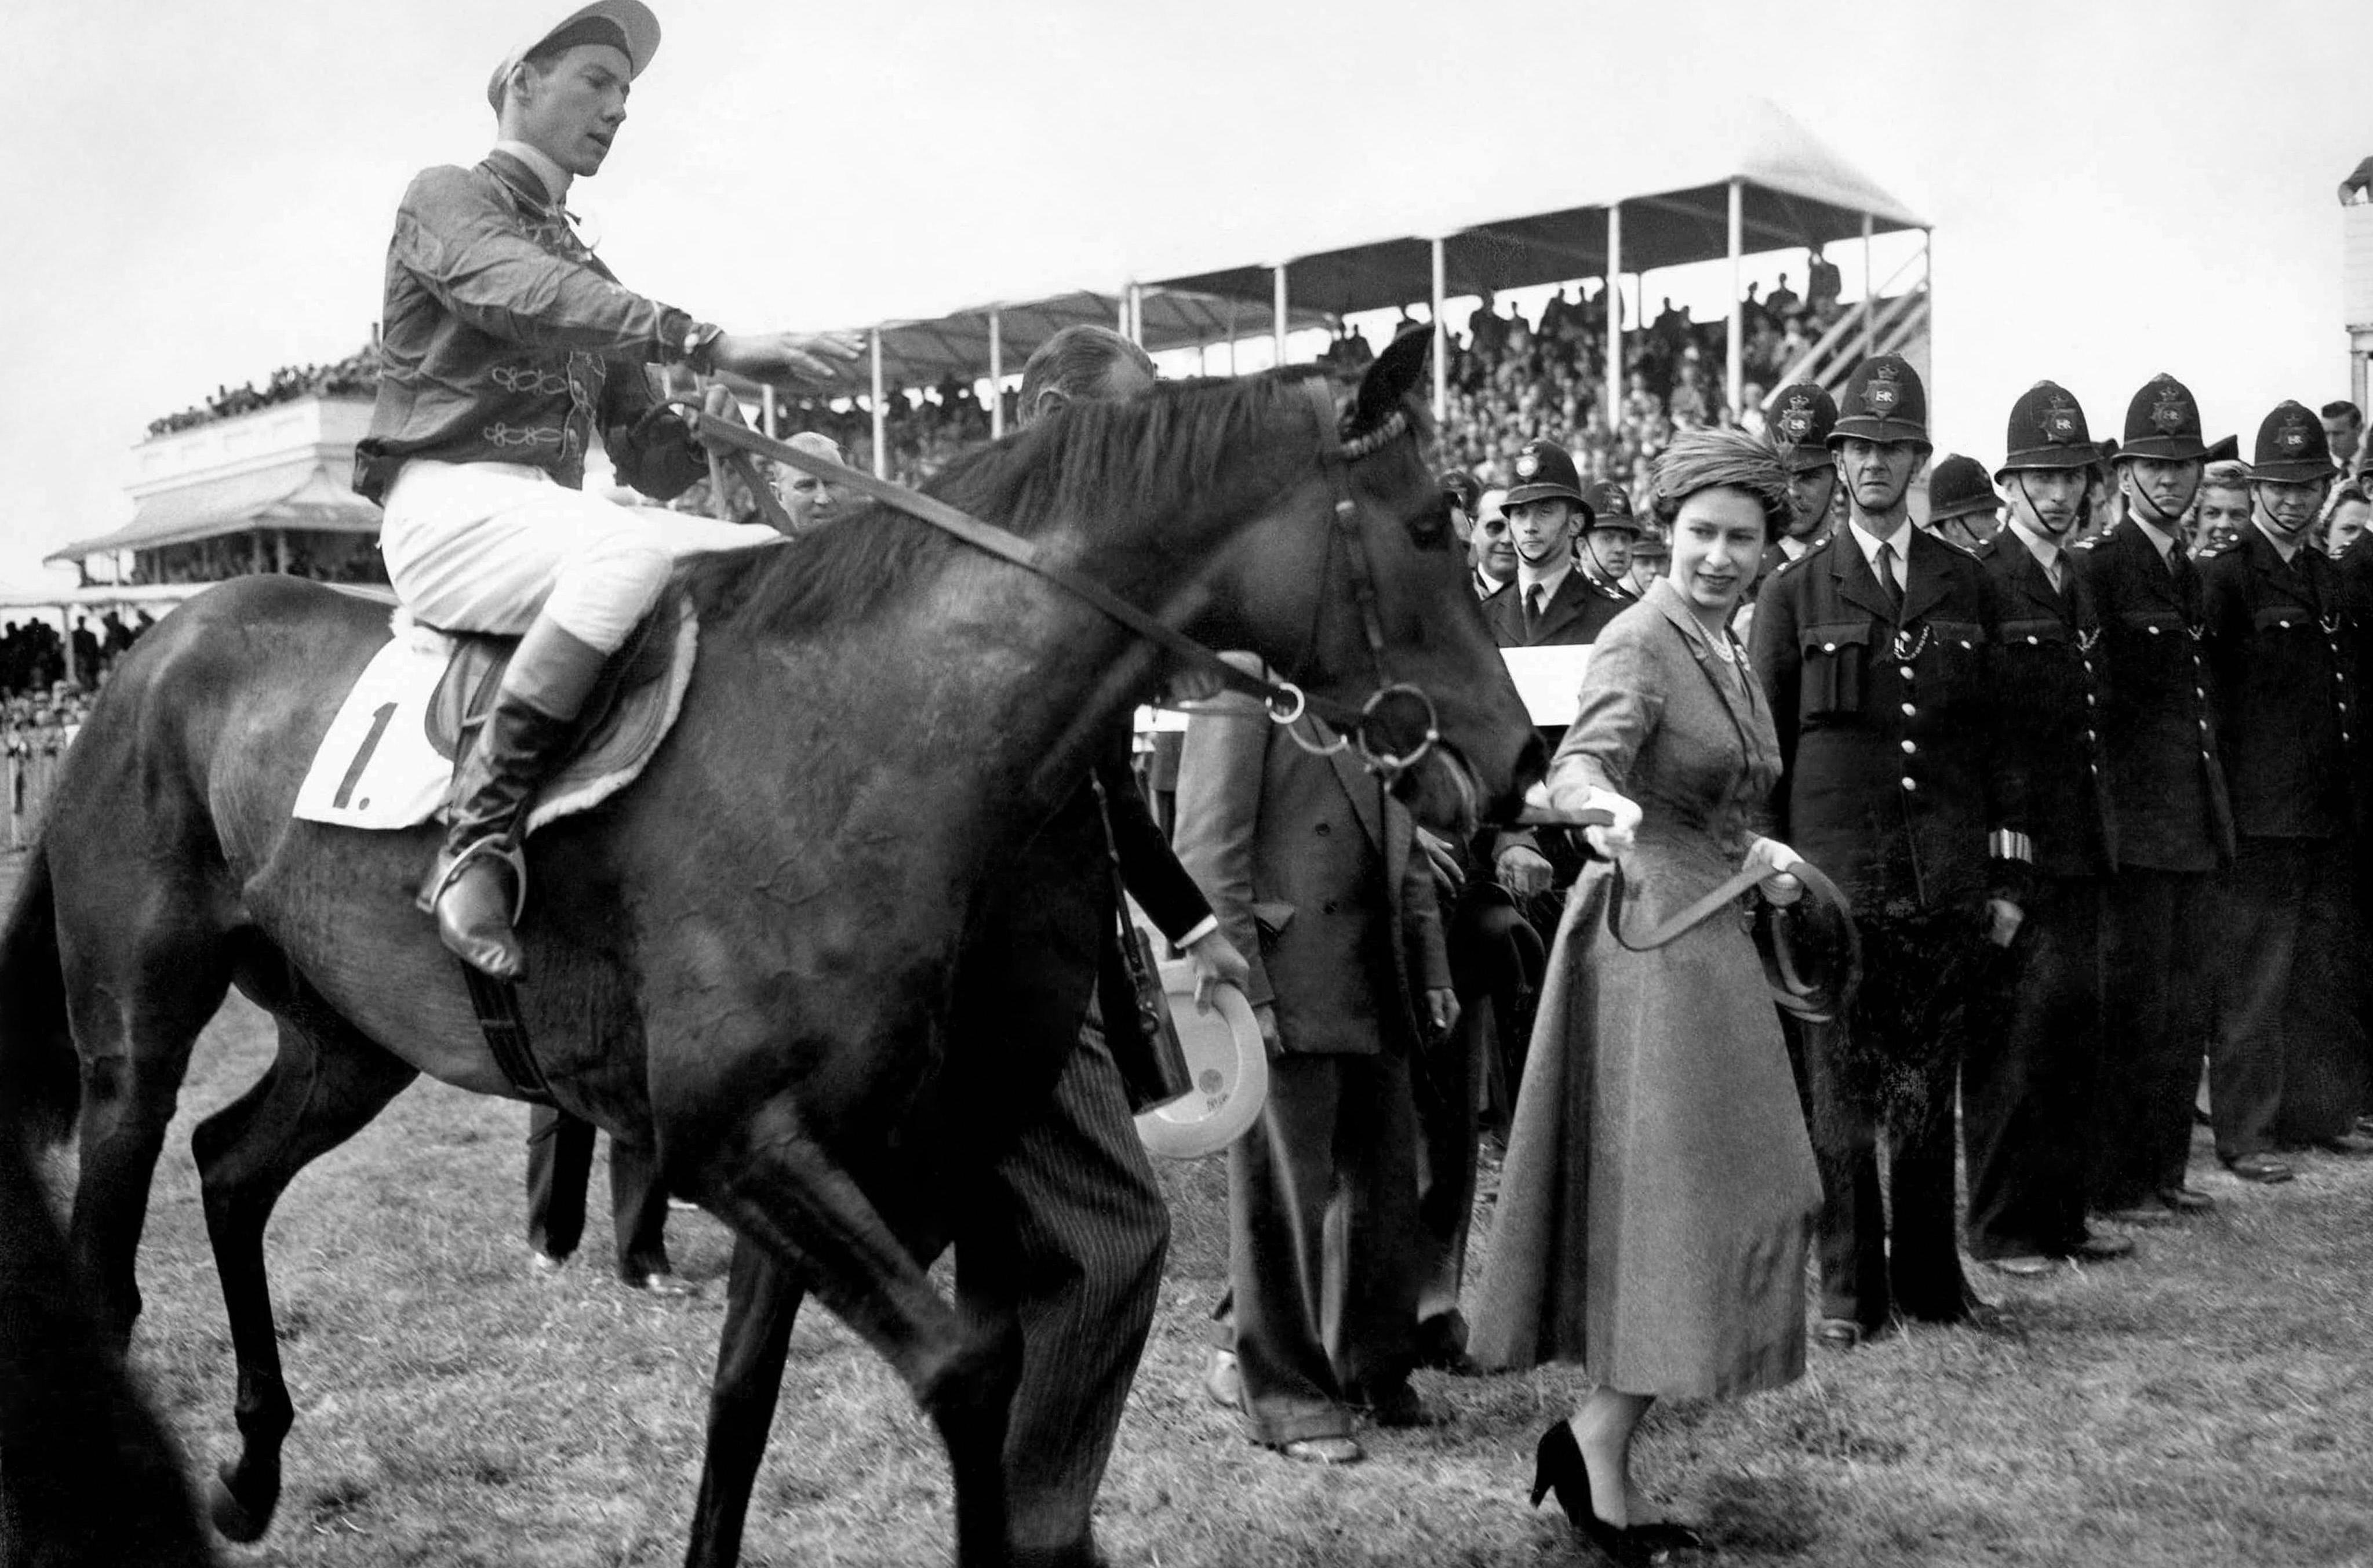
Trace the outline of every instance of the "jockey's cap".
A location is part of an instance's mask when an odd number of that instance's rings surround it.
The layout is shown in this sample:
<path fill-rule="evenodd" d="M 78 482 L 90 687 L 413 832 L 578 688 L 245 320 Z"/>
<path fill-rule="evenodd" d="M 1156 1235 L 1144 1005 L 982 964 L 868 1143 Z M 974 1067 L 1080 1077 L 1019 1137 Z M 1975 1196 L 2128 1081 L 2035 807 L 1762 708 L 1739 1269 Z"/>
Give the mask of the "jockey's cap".
<path fill-rule="evenodd" d="M 499 115 L 505 88 L 513 72 L 526 58 L 550 46 L 567 47 L 589 43 L 605 43 L 618 48 L 629 58 L 629 79 L 637 77 L 648 67 L 660 41 L 660 28 L 655 14 L 640 0 L 593 0 L 507 54 L 496 67 L 487 86 L 487 99 Z"/>

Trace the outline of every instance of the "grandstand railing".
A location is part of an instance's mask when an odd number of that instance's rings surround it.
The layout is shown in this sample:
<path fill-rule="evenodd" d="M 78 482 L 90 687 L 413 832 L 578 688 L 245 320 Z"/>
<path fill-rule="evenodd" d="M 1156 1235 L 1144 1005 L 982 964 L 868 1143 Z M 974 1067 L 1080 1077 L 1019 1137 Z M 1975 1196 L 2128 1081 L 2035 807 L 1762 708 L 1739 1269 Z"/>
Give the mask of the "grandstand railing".
<path fill-rule="evenodd" d="M 1931 303 L 1924 252 L 1909 259 L 1864 304 L 1840 315 L 1818 340 L 1777 378 L 1774 389 L 1811 380 L 1835 395 L 1862 359 L 1887 353 L 1902 353 L 1929 334 Z"/>

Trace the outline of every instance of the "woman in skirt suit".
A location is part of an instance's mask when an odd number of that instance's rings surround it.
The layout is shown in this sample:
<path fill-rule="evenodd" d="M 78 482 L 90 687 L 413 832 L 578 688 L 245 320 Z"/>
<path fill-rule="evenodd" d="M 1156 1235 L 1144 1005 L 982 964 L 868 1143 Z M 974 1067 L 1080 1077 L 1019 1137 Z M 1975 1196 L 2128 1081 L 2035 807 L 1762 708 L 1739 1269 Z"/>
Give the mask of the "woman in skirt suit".
<path fill-rule="evenodd" d="M 1729 1397 L 1785 1385 L 1804 1370 L 1806 1256 L 1820 1189 L 1780 1024 L 1743 909 L 1720 912 L 1666 946 L 1642 954 L 1621 946 L 1608 929 L 1609 862 L 1595 861 L 1571 893 L 1557 937 L 1509 1141 L 1498 1212 L 1472 1321 L 1471 1352 L 1488 1366 L 1580 1362 L 1595 1384 L 1575 1412 L 1541 1437 L 1533 1501 L 1552 1490 L 1579 1530 L 1621 1562 L 1643 1562 L 1702 1543 L 1631 1484 L 1628 1457 L 1635 1426 L 1659 1396 Z M 1653 512 L 1671 533 L 1670 570 L 1600 634 L 1547 787 L 1556 808 L 1608 807 L 1617 824 L 1589 831 L 1595 848 L 1619 860 L 1626 888 L 1623 930 L 1635 940 L 1743 868 L 1765 870 L 1759 895 L 1783 905 L 1801 895 L 1793 850 L 1759 834 L 1781 766 L 1770 709 L 1728 621 L 1754 579 L 1774 519 L 1784 515 L 1784 472 L 1769 444 L 1734 430 L 1679 433 L 1654 471 Z"/>

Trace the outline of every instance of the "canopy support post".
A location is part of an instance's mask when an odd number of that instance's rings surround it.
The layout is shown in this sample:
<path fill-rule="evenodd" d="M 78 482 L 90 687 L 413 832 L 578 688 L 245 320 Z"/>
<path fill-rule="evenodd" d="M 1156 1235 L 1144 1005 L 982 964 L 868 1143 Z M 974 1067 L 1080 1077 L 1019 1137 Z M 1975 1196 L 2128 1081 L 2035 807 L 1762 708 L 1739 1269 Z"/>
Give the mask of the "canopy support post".
<path fill-rule="evenodd" d="M 1735 423 L 1743 416 L 1743 337 L 1745 322 L 1743 301 L 1743 180 L 1734 176 L 1728 183 L 1728 224 L 1727 243 L 1730 275 L 1725 381 L 1725 400 Z"/>
<path fill-rule="evenodd" d="M 871 333 L 871 378 L 872 439 L 873 446 L 872 469 L 876 477 L 885 479 L 890 477 L 886 449 L 886 411 L 884 404 L 884 378 L 882 328 L 877 325 Z"/>
<path fill-rule="evenodd" d="M 1865 211 L 1862 220 L 1862 241 L 1864 275 L 1864 295 L 1863 309 L 1862 357 L 1866 359 L 1875 352 L 1876 333 L 1876 281 L 1873 260 L 1874 218 Z"/>
<path fill-rule="evenodd" d="M 1227 375 L 1233 379 L 1239 374 L 1237 358 L 1238 322 L 1238 302 L 1232 295 L 1228 301 L 1227 328 Z"/>
<path fill-rule="evenodd" d="M 1274 266 L 1273 324 L 1276 366 L 1281 367 L 1286 363 L 1287 346 L 1289 298 L 1287 263 L 1280 263 Z"/>
<path fill-rule="evenodd" d="M 1430 240 L 1432 286 L 1431 307 L 1432 376 L 1432 415 L 1438 426 L 1446 419 L 1447 366 L 1446 354 L 1448 345 L 1444 320 L 1445 299 L 1445 247 L 1444 239 L 1438 236 Z"/>
<path fill-rule="evenodd" d="M 778 421 L 777 391 L 772 382 L 762 383 L 762 418 L 764 433 L 771 439 L 778 439 L 777 428 Z"/>
<path fill-rule="evenodd" d="M 1622 333 L 1620 204 L 1613 204 L 1607 209 L 1606 298 L 1607 313 L 1606 380 L 1603 397 L 1605 423 L 1610 436 L 1619 427 L 1621 402 L 1624 394 Z"/>
<path fill-rule="evenodd" d="M 993 308 L 988 311 L 990 419 L 992 439 L 1001 438 L 1004 433 L 1004 423 L 1001 381 L 1002 376 L 1001 315 L 999 310 Z"/>

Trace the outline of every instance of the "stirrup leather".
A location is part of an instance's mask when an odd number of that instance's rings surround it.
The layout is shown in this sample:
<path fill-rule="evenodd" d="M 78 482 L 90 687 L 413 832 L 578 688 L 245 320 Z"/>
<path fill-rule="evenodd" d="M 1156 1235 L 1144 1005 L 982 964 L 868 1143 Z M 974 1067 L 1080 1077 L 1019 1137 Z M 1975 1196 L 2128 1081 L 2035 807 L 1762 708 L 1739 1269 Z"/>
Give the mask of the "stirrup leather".
<path fill-rule="evenodd" d="M 425 912 L 434 912 L 444 895 L 473 860 L 490 855 L 504 862 L 512 872 L 515 893 L 509 923 L 515 930 L 522 919 L 527 897 L 527 880 L 523 846 L 503 834 L 491 834 L 473 841 L 441 868 L 419 897 L 418 905 Z"/>

